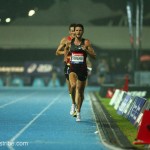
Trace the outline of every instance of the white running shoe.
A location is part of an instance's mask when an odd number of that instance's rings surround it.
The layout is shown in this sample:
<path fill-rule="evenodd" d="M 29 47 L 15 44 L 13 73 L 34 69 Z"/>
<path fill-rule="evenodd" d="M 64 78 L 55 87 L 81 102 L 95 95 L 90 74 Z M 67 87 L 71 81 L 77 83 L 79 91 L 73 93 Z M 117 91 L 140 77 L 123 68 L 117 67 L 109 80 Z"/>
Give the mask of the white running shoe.
<path fill-rule="evenodd" d="M 72 104 L 70 112 L 70 115 L 73 115 L 75 112 L 75 106 L 76 105 Z"/>
<path fill-rule="evenodd" d="M 77 116 L 77 110 L 78 112 L 77 107 L 75 104 L 75 110 L 72 116 L 75 117 Z"/>
<path fill-rule="evenodd" d="M 77 112 L 76 121 L 79 122 L 81 121 L 81 116 L 79 112 Z"/>

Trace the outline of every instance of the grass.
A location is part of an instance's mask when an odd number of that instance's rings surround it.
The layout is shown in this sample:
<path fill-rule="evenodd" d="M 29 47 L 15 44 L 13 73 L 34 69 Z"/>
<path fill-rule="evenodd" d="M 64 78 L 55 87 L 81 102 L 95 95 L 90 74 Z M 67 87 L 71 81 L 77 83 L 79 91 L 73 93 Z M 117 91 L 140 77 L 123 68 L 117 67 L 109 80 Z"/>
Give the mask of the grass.
<path fill-rule="evenodd" d="M 145 146 L 143 145 L 135 145 L 132 144 L 136 137 L 137 135 L 137 128 L 132 124 L 131 123 L 131 122 L 124 117 L 120 115 L 118 115 L 116 111 L 113 107 L 114 106 L 109 105 L 110 99 L 108 98 L 104 98 L 100 97 L 99 93 L 97 92 L 95 93 L 97 98 L 100 100 L 101 100 L 102 105 L 105 107 L 109 114 L 111 114 L 111 117 L 114 119 L 118 126 L 121 130 L 131 143 L 131 144 L 137 148 L 139 150 L 145 150 Z"/>

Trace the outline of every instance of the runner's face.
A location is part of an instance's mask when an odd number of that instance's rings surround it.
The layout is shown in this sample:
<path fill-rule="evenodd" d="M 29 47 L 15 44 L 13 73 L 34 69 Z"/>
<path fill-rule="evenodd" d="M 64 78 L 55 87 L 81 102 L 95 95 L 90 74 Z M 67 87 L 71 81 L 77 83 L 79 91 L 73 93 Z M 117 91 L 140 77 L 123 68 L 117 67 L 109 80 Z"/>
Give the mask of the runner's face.
<path fill-rule="evenodd" d="M 71 27 L 69 31 L 69 32 L 71 36 L 71 37 L 75 37 L 75 31 L 74 27 Z"/>
<path fill-rule="evenodd" d="M 83 33 L 83 29 L 80 27 L 76 27 L 75 30 L 75 34 L 77 38 L 78 38 L 82 37 Z"/>

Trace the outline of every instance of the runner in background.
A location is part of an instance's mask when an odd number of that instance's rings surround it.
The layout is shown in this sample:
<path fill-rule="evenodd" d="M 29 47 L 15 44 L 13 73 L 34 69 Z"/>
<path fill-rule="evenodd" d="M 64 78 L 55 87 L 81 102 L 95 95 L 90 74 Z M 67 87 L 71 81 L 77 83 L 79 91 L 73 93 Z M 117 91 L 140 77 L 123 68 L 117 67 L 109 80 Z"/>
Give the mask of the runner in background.
<path fill-rule="evenodd" d="M 66 78 L 66 82 L 68 87 L 69 94 L 71 98 L 72 102 L 72 105 L 75 106 L 75 96 L 73 95 L 71 95 L 71 88 L 69 80 L 70 63 L 70 57 L 69 53 L 68 55 L 65 55 L 66 54 L 65 51 L 66 43 L 70 43 L 71 41 L 75 36 L 75 25 L 77 24 L 70 24 L 69 29 L 69 36 L 67 36 L 62 38 L 58 47 L 56 51 L 56 55 L 58 56 L 59 55 L 64 55 L 64 65 L 65 63 L 64 72 Z M 70 115 L 73 115 L 74 113 L 74 111 L 72 111 L 72 107 L 71 105 Z"/>

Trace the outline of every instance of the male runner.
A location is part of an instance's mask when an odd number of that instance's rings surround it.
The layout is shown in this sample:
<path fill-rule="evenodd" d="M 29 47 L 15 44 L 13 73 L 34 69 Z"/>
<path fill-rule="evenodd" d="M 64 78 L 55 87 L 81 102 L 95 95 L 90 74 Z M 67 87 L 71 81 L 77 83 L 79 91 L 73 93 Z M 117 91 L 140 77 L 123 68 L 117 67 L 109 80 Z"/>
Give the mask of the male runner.
<path fill-rule="evenodd" d="M 75 38 L 72 39 L 71 42 L 72 43 L 68 42 L 65 49 L 66 49 L 66 53 L 71 55 L 70 67 L 69 82 L 70 80 L 71 90 L 71 94 L 75 94 L 76 95 L 75 99 L 77 103 L 77 116 L 76 121 L 80 121 L 81 119 L 80 112 L 84 97 L 84 91 L 86 83 L 87 75 L 87 66 L 86 59 L 88 54 L 91 58 L 95 58 L 96 56 L 96 55 L 93 48 L 92 47 L 89 40 L 87 39 L 83 39 L 82 36 L 84 32 L 84 28 L 82 24 L 77 24 L 75 28 Z M 75 109 L 74 110 L 75 112 Z"/>

